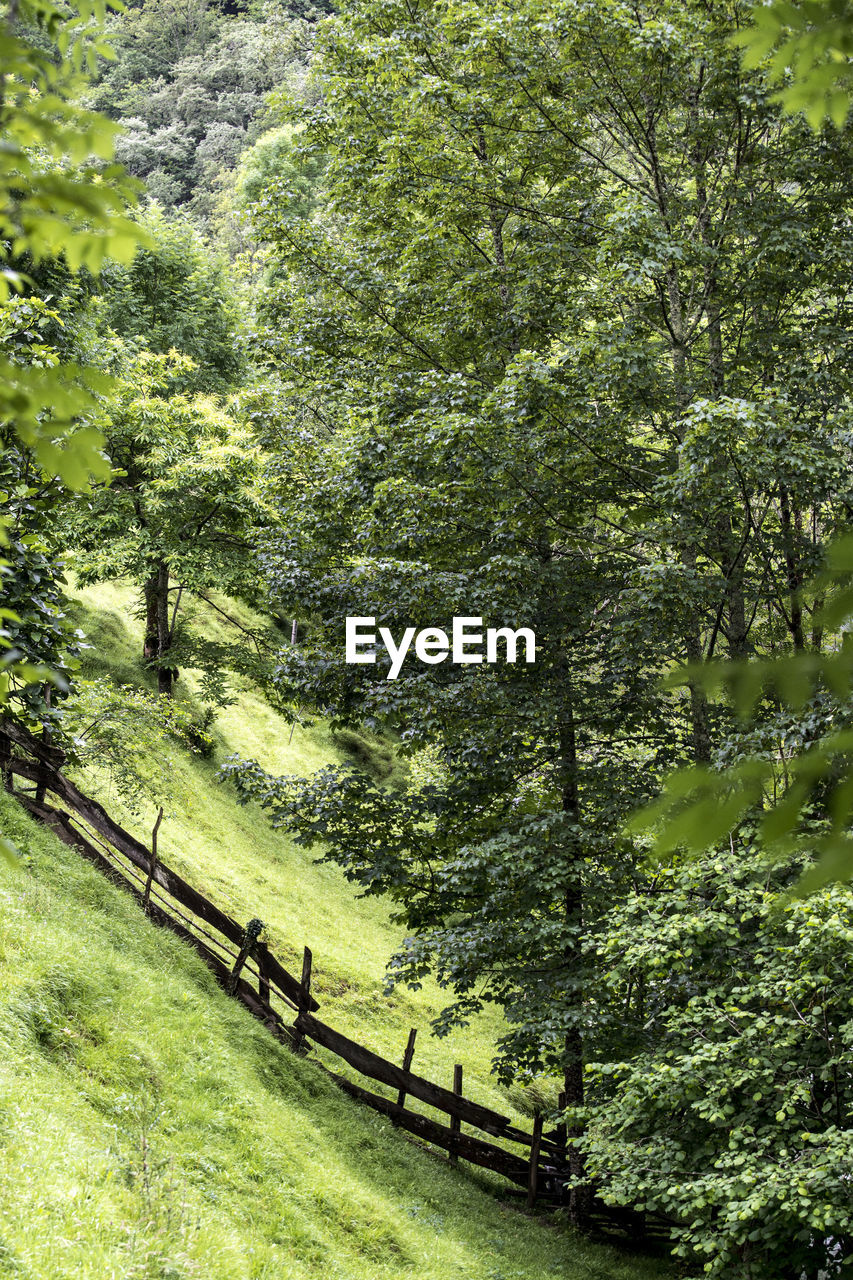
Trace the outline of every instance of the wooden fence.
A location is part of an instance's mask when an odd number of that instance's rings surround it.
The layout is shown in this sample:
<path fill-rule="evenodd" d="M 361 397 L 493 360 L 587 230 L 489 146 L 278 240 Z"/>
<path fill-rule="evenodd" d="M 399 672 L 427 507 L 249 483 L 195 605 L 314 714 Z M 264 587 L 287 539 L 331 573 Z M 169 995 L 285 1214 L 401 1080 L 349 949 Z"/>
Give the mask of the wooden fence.
<path fill-rule="evenodd" d="M 225 990 L 240 1001 L 283 1043 L 300 1053 L 313 1043 L 337 1057 L 362 1077 L 397 1091 L 395 1099 L 384 1096 L 317 1062 L 318 1066 L 352 1097 L 389 1117 L 396 1126 L 447 1152 L 453 1164 L 461 1159 L 499 1174 L 526 1192 L 528 1206 L 540 1199 L 560 1203 L 568 1174 L 565 1129 L 544 1133 L 542 1116 L 535 1117 L 531 1133 L 514 1125 L 510 1118 L 463 1096 L 461 1065 L 455 1068 L 453 1089 L 439 1085 L 411 1071 L 417 1031 L 411 1029 L 401 1065 L 390 1062 L 318 1019 L 319 1004 L 311 992 L 312 952 L 305 947 L 300 977 L 293 976 L 259 937 L 262 924 L 254 919 L 243 927 L 159 859 L 156 842 L 162 811 L 155 826 L 150 850 L 115 822 L 98 802 L 84 795 L 61 772 L 63 752 L 40 741 L 13 720 L 0 720 L 0 767 L 5 787 L 31 812 L 114 881 L 135 895 L 152 920 L 172 930 L 200 953 Z M 406 1098 L 416 1099 L 450 1118 L 447 1125 L 406 1107 Z M 501 1145 L 461 1129 L 463 1124 L 500 1141 Z M 15 786 L 15 778 L 30 782 L 31 793 Z M 47 792 L 58 800 L 61 807 L 46 803 Z"/>

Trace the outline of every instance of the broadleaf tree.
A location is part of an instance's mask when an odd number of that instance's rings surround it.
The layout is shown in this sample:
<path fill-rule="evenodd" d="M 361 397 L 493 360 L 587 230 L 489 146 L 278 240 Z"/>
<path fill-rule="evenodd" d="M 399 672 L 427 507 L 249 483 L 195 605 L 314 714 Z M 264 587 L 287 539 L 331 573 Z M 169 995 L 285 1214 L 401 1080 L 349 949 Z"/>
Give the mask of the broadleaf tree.
<path fill-rule="evenodd" d="M 94 485 L 77 499 L 66 520 L 66 532 L 75 550 L 75 569 L 82 583 L 125 577 L 140 588 L 145 626 L 142 658 L 155 670 L 159 693 L 169 697 L 180 663 L 208 671 L 210 690 L 222 696 L 218 671 L 222 650 L 188 628 L 178 645 L 180 609 L 190 598 L 215 592 L 241 596 L 254 591 L 252 536 L 272 519 L 258 482 L 260 454 L 249 431 L 234 421 L 213 399 L 176 393 L 172 386 L 192 375 L 192 360 L 178 353 L 141 352 L 129 357 L 106 408 L 105 447 L 112 469 L 109 485 Z M 250 663 L 242 638 L 230 654 L 231 663 L 241 666 L 241 653 Z"/>
<path fill-rule="evenodd" d="M 84 70 L 91 71 L 97 58 L 110 55 L 109 45 L 102 39 L 96 17 L 104 18 L 105 6 L 85 3 L 61 9 L 47 0 L 23 0 L 0 11 L 0 48 L 3 64 L 3 94 L 0 103 L 0 126 L 4 139 L 0 176 L 0 302 L 27 285 L 21 261 L 63 258 L 70 268 L 98 271 L 107 257 L 129 262 L 142 236 L 124 209 L 133 192 L 118 166 L 108 164 L 113 155 L 116 127 L 104 117 L 80 108 L 75 99 L 82 87 Z M 10 423 L 22 442 L 34 450 L 41 466 L 78 488 L 90 474 L 106 474 L 94 432 L 77 432 L 73 445 L 63 443 L 80 415 L 95 402 L 83 383 L 82 371 L 75 366 L 26 364 L 0 353 L 0 420 Z"/>
<path fill-rule="evenodd" d="M 300 218 L 273 183 L 259 194 L 254 215 L 276 272 L 255 346 L 290 397 L 280 415 L 282 529 L 266 545 L 266 568 L 275 607 L 313 620 L 306 644 L 283 655 L 278 685 L 343 722 L 385 726 L 401 734 L 403 749 L 435 763 L 405 791 L 384 791 L 360 776 L 329 770 L 312 779 L 271 779 L 255 762 L 230 762 L 227 774 L 368 891 L 390 893 L 406 935 L 390 974 L 415 983 L 432 967 L 451 996 L 439 1030 L 495 999 L 509 1018 L 498 1061 L 503 1075 L 561 1072 L 572 1144 L 572 1216 L 584 1216 L 584 1147 L 606 1192 L 609 1172 L 596 1158 L 596 1104 L 609 1095 L 587 1064 L 638 1061 L 649 1004 L 668 999 L 666 982 L 623 970 L 611 987 L 601 980 L 613 912 L 655 884 L 641 850 L 624 837 L 624 816 L 676 762 L 710 767 L 745 745 L 732 705 L 709 697 L 702 670 L 713 659 L 831 645 L 819 602 L 800 590 L 848 513 L 849 137 L 782 116 L 763 78 L 743 68 L 730 38 L 746 6 L 686 3 L 478 6 L 441 0 L 418 9 L 363 0 L 325 26 L 319 54 L 320 100 L 292 107 L 303 157 L 325 161 L 322 200 Z M 382 649 L 374 666 L 344 663 L 345 616 L 372 616 L 398 638 L 406 627 L 450 627 L 453 615 L 536 632 L 537 662 L 493 665 L 408 660 L 392 682 Z M 689 1243 L 698 1256 L 716 1231 L 743 1277 L 775 1275 L 780 1226 L 749 1243 L 764 1209 L 757 1203 L 740 1225 L 721 1226 L 710 1209 Z M 787 730 L 769 706 L 761 730 L 784 756 Z M 685 687 L 662 688 L 663 675 L 691 663 Z M 731 1126 L 716 1124 L 712 1140 L 727 1152 Z M 632 1002 L 633 982 L 645 983 L 644 1003 Z M 608 1194 L 635 1196 L 612 1179 Z M 796 1230 L 811 1231 L 805 1205 Z"/>
<path fill-rule="evenodd" d="M 27 291 L 24 264 L 62 257 L 73 271 L 84 265 L 95 271 L 108 256 L 128 261 L 138 245 L 139 233 L 123 212 L 131 193 L 119 168 L 111 166 L 115 129 L 105 118 L 80 108 L 76 101 L 83 71 L 93 71 L 97 57 L 111 54 L 99 31 L 107 6 L 85 0 L 60 7 L 47 0 L 15 0 L 0 8 L 0 61 L 2 65 L 0 188 L 0 329 L 0 426 L 4 447 L 2 470 L 7 499 L 0 520 L 0 545 L 11 541 L 10 558 L 0 560 L 0 572 L 7 578 L 0 615 L 0 647 L 4 648 L 0 704 L 9 711 L 9 692 L 18 692 L 29 713 L 41 719 L 50 712 L 48 696 L 32 697 L 48 680 L 63 686 L 68 636 L 55 592 L 59 570 L 54 563 L 54 548 L 33 528 L 27 510 L 44 489 L 43 477 L 57 477 L 73 488 L 84 487 L 90 476 L 107 474 L 98 433 L 83 421 L 96 407 L 92 375 L 87 388 L 81 370 L 62 361 L 43 343 L 41 357 L 29 359 L 21 339 L 20 311 L 9 316 L 10 295 Z M 39 595 L 26 594 L 35 577 L 44 578 Z M 15 855 L 8 841 L 0 837 L 0 848 L 7 857 Z M 40 474 L 31 478 L 29 451 L 34 454 Z M 32 312 L 37 314 L 39 298 L 33 299 Z"/>

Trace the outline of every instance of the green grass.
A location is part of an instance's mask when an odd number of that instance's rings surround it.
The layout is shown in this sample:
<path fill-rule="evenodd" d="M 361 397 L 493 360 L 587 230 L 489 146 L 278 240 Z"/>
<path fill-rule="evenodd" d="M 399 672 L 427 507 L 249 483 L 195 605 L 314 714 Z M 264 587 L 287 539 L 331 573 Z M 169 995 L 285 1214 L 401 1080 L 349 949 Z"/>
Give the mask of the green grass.
<path fill-rule="evenodd" d="M 454 1062 L 463 1064 L 466 1095 L 505 1112 L 513 1110 L 508 1096 L 489 1071 L 501 1025 L 496 1013 L 483 1015 L 469 1028 L 439 1040 L 429 1033 L 429 1023 L 443 1005 L 445 994 L 429 981 L 416 993 L 399 987 L 390 998 L 382 994 L 385 965 L 401 938 L 383 899 L 360 897 L 335 865 L 317 863 L 314 854 L 295 845 L 286 834 L 273 830 L 257 805 L 236 806 L 232 789 L 214 782 L 220 761 L 233 752 L 256 759 L 273 772 L 306 775 L 334 760 L 353 759 L 323 722 L 294 730 L 255 692 L 242 686 L 233 705 L 220 712 L 214 727 L 215 753 L 207 761 L 173 744 L 151 769 L 151 802 L 133 815 L 102 778 L 98 795 L 116 819 L 147 842 L 161 801 L 166 810 L 158 841 L 161 857 L 241 922 L 257 916 L 267 924 L 270 945 L 287 966 L 299 968 L 303 946 L 310 945 L 314 958 L 314 988 L 323 1020 L 393 1060 L 401 1059 L 410 1025 L 419 1028 L 414 1068 L 440 1083 L 452 1084 Z M 122 584 L 106 584 L 75 593 L 78 620 L 94 647 L 85 657 L 88 674 L 107 674 L 117 681 L 141 683 L 142 623 L 134 617 L 134 593 Z M 206 625 L 216 639 L 234 638 L 216 615 L 207 615 Z M 191 673 L 181 673 L 177 688 L 184 696 L 195 687 Z M 98 779 L 90 776 L 80 783 L 95 792 Z"/>
<path fill-rule="evenodd" d="M 346 1098 L 310 1063 L 281 1048 L 240 1006 L 226 998 L 194 952 L 147 921 L 137 905 L 0 793 L 2 827 L 27 854 L 26 870 L 0 875 L 0 1278 L 135 1278 L 324 1277 L 495 1280 L 641 1280 L 670 1273 L 664 1264 L 621 1257 L 575 1237 L 546 1214 L 534 1220 L 499 1200 L 508 1184 L 467 1165 L 454 1172 L 442 1156 L 410 1142 L 384 1119 Z M 455 1061 L 464 1064 L 466 1095 L 519 1116 L 488 1070 L 502 1022 L 495 1011 L 441 1041 L 429 1035 L 428 1023 L 442 1005 L 442 992 L 427 982 L 421 991 L 382 994 L 385 963 L 400 939 L 383 900 L 360 898 L 335 866 L 321 864 L 214 780 L 220 760 L 236 750 L 278 772 L 306 774 L 328 763 L 374 752 L 388 777 L 388 752 L 383 743 L 340 740 L 322 722 L 293 731 L 244 681 L 214 726 L 214 758 L 203 759 L 171 741 L 144 761 L 146 800 L 135 812 L 102 774 L 90 772 L 77 780 L 100 796 L 117 819 L 147 841 L 159 803 L 167 809 L 160 835 L 160 855 L 239 920 L 262 917 L 274 951 L 297 968 L 305 942 L 313 948 L 320 1016 L 345 1033 L 398 1061 L 411 1025 L 420 1029 L 414 1068 L 449 1085 Z M 77 618 L 94 646 L 86 655 L 85 674 L 145 687 L 140 630 L 129 588 L 111 583 L 75 593 Z M 212 638 L 232 639 L 227 624 L 212 612 L 204 619 Z M 198 684 L 183 671 L 177 688 L 192 704 Z"/>
<path fill-rule="evenodd" d="M 0 822 L 26 856 L 24 868 L 0 874 L 0 1276 L 30 1280 L 243 1280 L 334 1280 L 543 1280 L 648 1280 L 661 1274 L 660 1264 L 627 1260 L 497 1202 L 470 1176 L 410 1143 L 384 1119 L 348 1100 L 310 1064 L 277 1044 L 237 1003 L 226 998 L 198 957 L 171 935 L 150 924 L 132 900 L 0 793 Z"/>

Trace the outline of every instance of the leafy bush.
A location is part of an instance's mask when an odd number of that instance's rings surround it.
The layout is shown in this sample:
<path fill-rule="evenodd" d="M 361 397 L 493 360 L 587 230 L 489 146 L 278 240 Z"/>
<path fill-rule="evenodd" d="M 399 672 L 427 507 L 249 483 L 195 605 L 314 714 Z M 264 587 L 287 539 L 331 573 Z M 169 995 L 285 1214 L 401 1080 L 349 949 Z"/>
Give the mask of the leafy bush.
<path fill-rule="evenodd" d="M 796 864 L 770 873 L 754 846 L 742 842 L 727 852 L 661 872 L 647 892 L 637 892 L 614 912 L 600 951 L 606 992 L 617 998 L 636 1038 L 636 1053 L 627 1060 L 592 1065 L 598 1098 L 585 1144 L 590 1162 L 611 1200 L 661 1212 L 675 1222 L 676 1253 L 720 1280 L 799 1280 L 839 1274 L 838 1258 L 853 1251 L 850 1181 L 853 1176 L 853 973 L 850 962 L 853 939 L 853 893 L 839 886 L 799 901 L 787 892 L 802 868 Z"/>

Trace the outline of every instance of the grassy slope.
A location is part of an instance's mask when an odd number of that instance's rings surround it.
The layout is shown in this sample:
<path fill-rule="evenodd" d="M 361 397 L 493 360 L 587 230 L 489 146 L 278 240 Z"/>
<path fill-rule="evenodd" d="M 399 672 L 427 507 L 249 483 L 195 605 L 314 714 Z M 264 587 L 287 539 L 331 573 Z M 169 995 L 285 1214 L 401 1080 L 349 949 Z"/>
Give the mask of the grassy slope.
<path fill-rule="evenodd" d="M 618 1258 L 495 1202 L 495 1181 L 469 1168 L 454 1174 L 443 1158 L 417 1148 L 377 1116 L 340 1095 L 310 1064 L 292 1057 L 219 991 L 199 959 L 175 939 L 149 925 L 137 907 L 0 793 L 0 824 L 28 854 L 28 870 L 13 876 L 0 870 L 0 1166 L 0 1278 L 239 1277 L 464 1277 L 469 1280 L 534 1280 L 553 1274 L 569 1280 L 641 1280 L 667 1272 L 660 1264 Z M 435 987 L 385 998 L 381 993 L 384 964 L 399 938 L 382 901 L 358 898 L 336 868 L 318 865 L 252 807 L 237 808 L 229 791 L 213 782 L 218 760 L 236 749 L 281 772 L 309 772 L 341 755 L 325 725 L 291 732 L 258 696 L 245 690 L 218 721 L 216 758 L 206 762 L 174 745 L 150 767 L 150 805 L 133 815 L 101 779 L 99 792 L 117 818 L 146 838 L 158 801 L 167 805 L 160 845 L 163 856 L 240 919 L 262 916 L 278 953 L 297 962 L 304 941 L 314 948 L 317 993 L 329 1022 L 392 1057 L 400 1056 L 409 1024 L 420 1027 L 416 1068 L 449 1083 L 453 1061 L 465 1064 L 465 1093 L 508 1110 L 507 1099 L 487 1071 L 500 1021 L 486 1015 L 471 1029 L 440 1041 L 428 1035 L 428 1023 L 443 1001 Z M 140 629 L 129 590 L 113 584 L 77 593 L 79 616 L 95 645 L 87 660 L 88 674 L 140 685 Z"/>
<path fill-rule="evenodd" d="M 471 1028 L 440 1040 L 429 1034 L 429 1021 L 443 1005 L 443 993 L 431 982 L 415 993 L 399 988 L 390 999 L 382 994 L 386 961 L 400 940 L 400 931 L 390 923 L 385 901 L 360 897 L 335 866 L 316 864 L 313 854 L 299 847 L 284 833 L 273 831 L 258 806 L 236 807 L 231 789 L 213 782 L 220 761 L 233 752 L 255 758 L 274 772 L 307 774 L 341 757 L 325 724 L 296 728 L 290 741 L 290 727 L 256 693 L 242 690 L 236 703 L 219 714 L 215 727 L 216 750 L 208 762 L 174 746 L 165 767 L 152 770 L 151 790 L 167 809 L 159 839 L 160 856 L 241 922 L 257 916 L 266 922 L 272 948 L 298 972 L 303 945 L 311 946 L 314 957 L 314 990 L 322 1006 L 320 1016 L 339 1029 L 394 1060 L 401 1057 L 410 1025 L 419 1028 L 415 1067 L 422 1074 L 450 1085 L 455 1062 L 463 1063 L 466 1095 L 506 1112 L 508 1098 L 489 1072 L 500 1024 L 496 1015 L 484 1015 Z M 118 681 L 140 683 L 141 624 L 134 616 L 134 593 L 123 585 L 107 584 L 76 593 L 80 622 L 95 647 L 86 661 L 90 674 L 108 674 Z M 116 795 L 105 788 L 98 793 L 115 817 L 146 842 L 157 811 L 154 801 L 139 814 L 130 814 Z M 177 689 L 192 685 L 192 677 L 182 673 Z M 93 778 L 83 782 L 94 790 Z M 215 617 L 207 624 L 218 629 Z"/>
<path fill-rule="evenodd" d="M 27 856 L 24 870 L 0 872 L 0 1276 L 45 1280 L 178 1280 L 182 1277 L 347 1280 L 543 1280 L 648 1280 L 661 1274 L 660 1264 L 629 1262 L 497 1203 L 469 1177 L 409 1143 L 384 1120 L 345 1098 L 310 1065 L 276 1044 L 242 1008 L 223 994 L 199 959 L 171 935 L 148 924 L 135 903 L 0 793 L 0 822 Z"/>

